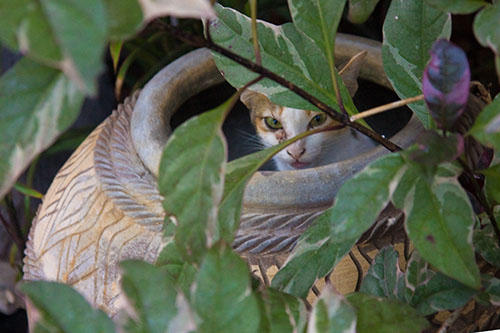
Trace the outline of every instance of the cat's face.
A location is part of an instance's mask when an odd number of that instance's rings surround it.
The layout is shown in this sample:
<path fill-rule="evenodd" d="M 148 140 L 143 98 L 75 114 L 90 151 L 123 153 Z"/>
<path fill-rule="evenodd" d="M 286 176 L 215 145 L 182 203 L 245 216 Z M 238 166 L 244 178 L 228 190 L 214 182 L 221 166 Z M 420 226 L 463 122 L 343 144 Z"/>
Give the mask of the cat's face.
<path fill-rule="evenodd" d="M 246 91 L 242 96 L 242 100 L 250 109 L 252 122 L 262 142 L 266 146 L 273 146 L 278 144 L 299 134 L 312 129 L 318 129 L 329 126 L 339 124 L 321 112 L 307 111 L 279 106 L 271 102 L 262 94 L 250 91 Z M 324 154 L 329 152 L 328 146 L 332 144 L 332 139 L 339 133 L 330 131 L 331 132 L 321 132 L 304 138 L 292 144 L 285 149 L 281 151 L 274 157 L 278 170 L 291 170 L 315 167 L 322 164 L 324 158 Z"/>

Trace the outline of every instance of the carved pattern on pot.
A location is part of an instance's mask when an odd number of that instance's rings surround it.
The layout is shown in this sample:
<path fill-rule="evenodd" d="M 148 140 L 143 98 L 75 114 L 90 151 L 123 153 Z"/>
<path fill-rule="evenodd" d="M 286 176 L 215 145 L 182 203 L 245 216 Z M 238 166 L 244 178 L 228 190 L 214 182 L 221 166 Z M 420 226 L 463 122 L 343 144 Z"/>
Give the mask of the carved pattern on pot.
<path fill-rule="evenodd" d="M 222 81 L 208 51 L 203 49 L 194 51 L 169 65 L 152 79 L 140 94 L 136 93 L 128 99 L 84 141 L 58 173 L 45 197 L 30 232 L 24 263 L 25 280 L 56 280 L 72 285 L 94 305 L 113 315 L 123 306 L 120 290 L 119 262 L 126 259 L 141 259 L 151 262 L 155 261 L 163 245 L 161 229 L 165 215 L 161 203 L 162 198 L 157 189 L 156 177 L 159 155 L 168 135 L 167 125 L 170 117 L 185 100 L 198 92 Z M 336 192 L 343 182 L 372 160 L 386 152 L 381 146 L 350 160 L 312 169 L 274 173 L 271 178 L 264 173 L 257 173 L 250 181 L 245 194 L 241 224 L 233 246 L 251 262 L 265 257 L 282 256 L 291 249 L 302 232 L 318 214 L 330 205 Z M 380 44 L 360 38 L 340 35 L 337 40 L 336 55 L 344 60 L 363 49 L 368 49 L 368 68 L 360 75 L 388 86 L 381 64 Z M 414 117 L 401 133 L 397 134 L 393 141 L 406 147 L 422 128 Z M 291 198 L 295 202 L 277 202 L 278 198 L 273 191 L 289 191 L 278 186 L 290 185 Z M 148 126 L 152 124 L 158 128 L 164 128 L 160 135 Z M 309 190 L 302 187 L 312 179 L 316 181 Z M 307 194 L 307 200 L 293 197 L 300 192 Z M 148 115 L 137 114 L 147 109 Z M 262 193 L 268 193 L 267 197 L 262 198 Z"/>

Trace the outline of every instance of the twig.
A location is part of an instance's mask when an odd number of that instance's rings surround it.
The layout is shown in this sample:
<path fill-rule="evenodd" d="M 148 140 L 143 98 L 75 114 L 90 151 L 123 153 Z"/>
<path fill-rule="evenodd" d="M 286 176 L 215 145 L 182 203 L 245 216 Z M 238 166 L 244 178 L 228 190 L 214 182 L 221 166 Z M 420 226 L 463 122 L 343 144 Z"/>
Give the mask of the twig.
<path fill-rule="evenodd" d="M 474 177 L 474 173 L 463 159 L 459 158 L 458 161 L 464 170 L 470 181 L 475 193 L 474 194 L 478 200 L 485 210 L 485 211 L 488 216 L 496 237 L 497 242 L 500 247 L 500 230 L 497 223 L 493 210 L 486 197 L 483 191 Z"/>
<path fill-rule="evenodd" d="M 359 114 L 354 115 L 349 118 L 350 121 L 355 121 L 380 113 L 412 103 L 423 100 L 424 99 L 424 95 L 420 95 L 418 96 L 417 96 L 405 99 L 390 103 L 370 109 L 366 111 L 358 113 Z"/>
<path fill-rule="evenodd" d="M 206 47 L 222 55 L 227 57 L 250 70 L 274 81 L 292 91 L 303 98 L 322 111 L 326 113 L 334 120 L 352 128 L 371 138 L 392 152 L 401 151 L 402 148 L 373 131 L 360 124 L 354 122 L 350 122 L 347 116 L 335 110 L 289 81 L 259 65 L 232 52 L 208 40 L 204 39 L 173 26 L 167 23 L 162 22 L 162 24 L 168 32 L 172 33 L 175 37 L 195 47 Z"/>
<path fill-rule="evenodd" d="M 352 252 L 351 250 L 348 255 L 354 264 L 357 270 L 358 276 L 357 275 L 357 280 L 355 288 L 355 290 L 357 293 L 360 289 L 363 277 L 363 269 L 361 265 Z"/>

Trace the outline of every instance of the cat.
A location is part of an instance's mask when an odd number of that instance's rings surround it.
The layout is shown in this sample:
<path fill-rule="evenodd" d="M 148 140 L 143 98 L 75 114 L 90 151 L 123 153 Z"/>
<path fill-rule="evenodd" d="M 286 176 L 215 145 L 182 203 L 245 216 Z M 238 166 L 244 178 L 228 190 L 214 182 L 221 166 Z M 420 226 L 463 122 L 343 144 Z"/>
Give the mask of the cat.
<path fill-rule="evenodd" d="M 275 155 L 273 159 L 277 170 L 295 170 L 316 167 L 351 158 L 375 146 L 372 140 L 348 127 L 344 127 L 337 130 L 317 133 L 297 141 Z M 264 147 L 271 147 L 310 129 L 322 128 L 332 125 L 341 125 L 324 113 L 320 112 L 283 107 L 273 103 L 263 94 L 248 89 L 242 92 L 240 99 L 250 111 L 250 118 Z M 352 98 L 358 89 L 357 78 L 367 52 L 361 52 L 353 57 L 339 72 Z"/>

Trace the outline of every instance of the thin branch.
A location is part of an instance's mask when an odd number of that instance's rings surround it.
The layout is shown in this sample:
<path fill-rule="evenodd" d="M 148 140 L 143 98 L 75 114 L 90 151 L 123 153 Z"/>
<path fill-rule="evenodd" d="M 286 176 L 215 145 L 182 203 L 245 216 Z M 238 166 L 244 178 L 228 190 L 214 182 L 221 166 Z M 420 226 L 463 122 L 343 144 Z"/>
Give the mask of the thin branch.
<path fill-rule="evenodd" d="M 379 106 L 357 114 L 350 117 L 349 120 L 351 121 L 355 121 L 380 113 L 412 103 L 423 100 L 424 99 L 424 95 L 420 95 L 418 96 L 417 96 L 401 100 L 383 105 Z"/>
<path fill-rule="evenodd" d="M 354 122 L 350 122 L 347 116 L 335 110 L 289 81 L 259 65 L 232 52 L 210 41 L 182 30 L 167 23 L 162 23 L 163 27 L 177 38 L 195 47 L 206 47 L 222 55 L 227 57 L 250 70 L 274 81 L 292 91 L 303 98 L 322 111 L 326 113 L 334 120 L 352 128 L 371 138 L 392 152 L 401 151 L 402 148 L 373 131 L 360 124 Z"/>
<path fill-rule="evenodd" d="M 485 195 L 483 190 L 482 190 L 474 176 L 474 172 L 470 168 L 465 161 L 460 158 L 459 157 L 458 161 L 464 170 L 470 181 L 475 193 L 474 194 L 478 200 L 485 210 L 485 211 L 488 216 L 496 237 L 497 242 L 500 247 L 500 230 L 494 214 L 492 206 L 489 203 Z"/>
<path fill-rule="evenodd" d="M 438 330 L 437 333 L 446 333 L 448 330 L 459 317 L 464 308 L 465 307 L 461 307 L 450 314 L 450 316 L 446 319 Z"/>

